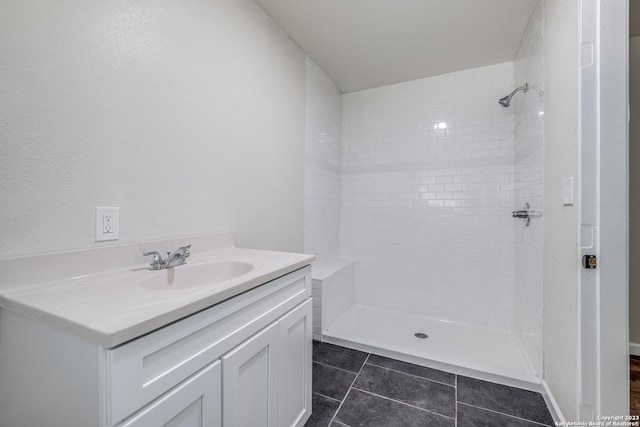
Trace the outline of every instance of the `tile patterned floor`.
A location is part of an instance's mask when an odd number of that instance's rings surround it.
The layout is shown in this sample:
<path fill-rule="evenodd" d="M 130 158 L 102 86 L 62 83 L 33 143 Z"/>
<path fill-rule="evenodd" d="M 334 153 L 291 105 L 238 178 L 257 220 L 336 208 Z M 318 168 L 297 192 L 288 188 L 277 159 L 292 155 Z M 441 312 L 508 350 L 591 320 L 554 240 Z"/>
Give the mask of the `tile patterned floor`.
<path fill-rule="evenodd" d="M 554 422 L 540 394 L 415 365 L 334 345 L 313 341 L 313 412 L 305 427 L 409 427 L 413 426 L 458 427 L 530 427 L 553 426 Z"/>

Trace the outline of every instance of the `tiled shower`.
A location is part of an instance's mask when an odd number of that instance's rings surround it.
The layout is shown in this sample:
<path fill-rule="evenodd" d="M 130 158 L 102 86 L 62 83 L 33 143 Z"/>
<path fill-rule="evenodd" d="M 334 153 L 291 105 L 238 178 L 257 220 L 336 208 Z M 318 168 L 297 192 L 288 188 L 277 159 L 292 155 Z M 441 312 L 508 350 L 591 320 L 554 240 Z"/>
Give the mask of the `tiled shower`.
<path fill-rule="evenodd" d="M 356 298 L 362 304 L 425 313 L 433 316 L 491 326 L 513 323 L 514 239 L 513 220 L 510 216 L 513 206 L 514 175 L 513 110 L 501 107 L 496 101 L 496 94 L 511 92 L 513 85 L 513 63 L 505 63 L 344 95 L 343 100 L 342 182 L 340 251 L 343 258 L 354 259 L 356 266 Z"/>
<path fill-rule="evenodd" d="M 510 215 L 527 201 L 535 211 L 543 212 L 543 122 L 542 5 L 537 6 L 513 61 L 342 95 L 328 77 L 309 59 L 307 65 L 307 121 L 305 167 L 305 252 L 316 254 L 321 265 L 339 258 L 355 262 L 355 305 L 378 318 L 386 313 L 404 315 L 414 329 L 434 325 L 452 325 L 477 337 L 480 330 L 488 331 L 486 346 L 491 347 L 491 335 L 509 344 L 496 343 L 495 347 L 519 353 L 525 374 L 519 375 L 470 362 L 467 367 L 536 383 L 542 374 L 542 280 L 543 216 L 533 220 L 530 226 Z M 431 359 L 428 346 L 438 344 L 437 334 L 460 337 L 456 333 L 434 331 L 433 340 L 423 349 L 403 350 L 381 338 L 362 338 L 362 344 L 394 352 L 409 352 L 408 359 Z M 357 321 L 347 313 L 337 321 L 350 325 L 326 325 L 327 339 L 338 338 L 353 341 Z M 497 100 L 526 82 L 532 87 L 526 94 L 518 93 L 508 109 L 499 105 Z M 401 334 L 401 327 L 389 319 L 390 335 Z M 495 358 L 489 351 L 487 361 Z M 373 322 L 361 320 L 364 326 Z"/>

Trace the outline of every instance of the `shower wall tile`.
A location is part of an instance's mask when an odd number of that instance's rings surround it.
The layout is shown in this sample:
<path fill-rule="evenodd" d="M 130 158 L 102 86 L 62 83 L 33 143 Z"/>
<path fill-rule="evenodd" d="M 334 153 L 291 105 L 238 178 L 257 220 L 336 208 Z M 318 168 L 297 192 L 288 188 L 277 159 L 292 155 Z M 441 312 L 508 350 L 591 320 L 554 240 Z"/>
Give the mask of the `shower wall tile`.
<path fill-rule="evenodd" d="M 534 210 L 544 213 L 544 83 L 543 60 L 543 4 L 540 2 L 531 17 L 518 51 L 515 62 L 515 84 L 518 86 L 528 82 L 530 89 L 525 96 L 515 96 L 512 104 L 515 112 L 515 207 L 522 208 L 527 201 Z M 515 263 L 516 288 L 515 297 L 515 326 L 516 332 L 535 371 L 542 376 L 543 255 L 544 237 L 544 216 L 533 220 L 528 228 L 521 220 L 514 223 L 516 240 Z"/>
<path fill-rule="evenodd" d="M 500 106 L 497 100 L 512 91 L 514 86 L 514 67 L 510 62 L 342 95 L 342 180 L 340 226 L 340 257 L 356 261 L 356 302 L 492 326 L 514 327 L 514 251 L 515 231 L 511 214 L 514 207 L 514 111 Z"/>
<path fill-rule="evenodd" d="M 305 143 L 305 170 L 304 247 L 305 253 L 315 254 L 319 263 L 338 259 L 339 236 L 340 194 L 341 140 L 341 95 L 337 87 L 311 59 L 307 58 L 306 70 L 307 74 L 306 128 Z"/>

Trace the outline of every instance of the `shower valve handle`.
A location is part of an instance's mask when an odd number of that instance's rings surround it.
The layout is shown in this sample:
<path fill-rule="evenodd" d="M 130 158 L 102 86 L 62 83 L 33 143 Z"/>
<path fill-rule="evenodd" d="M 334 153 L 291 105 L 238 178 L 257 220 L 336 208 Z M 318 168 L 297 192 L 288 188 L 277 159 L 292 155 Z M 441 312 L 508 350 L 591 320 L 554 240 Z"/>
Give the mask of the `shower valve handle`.
<path fill-rule="evenodd" d="M 532 210 L 529 203 L 525 203 L 525 207 L 523 210 L 513 211 L 512 213 L 512 217 L 517 218 L 525 219 L 527 228 L 529 226 L 532 218 L 540 218 L 542 215 L 542 213 L 537 211 Z"/>

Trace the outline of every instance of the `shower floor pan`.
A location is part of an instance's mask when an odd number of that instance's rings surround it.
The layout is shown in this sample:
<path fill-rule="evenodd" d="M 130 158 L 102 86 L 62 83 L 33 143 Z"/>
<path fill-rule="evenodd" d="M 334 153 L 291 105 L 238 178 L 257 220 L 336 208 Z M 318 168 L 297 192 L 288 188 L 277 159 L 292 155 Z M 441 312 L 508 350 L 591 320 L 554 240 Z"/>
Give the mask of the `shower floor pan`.
<path fill-rule="evenodd" d="M 541 380 L 533 370 L 514 332 L 507 329 L 491 328 L 465 323 L 400 312 L 371 306 L 353 305 L 322 335 L 323 341 L 385 356 L 433 368 L 526 389 L 540 391 Z M 428 338 L 417 338 L 416 333 L 426 334 Z"/>

